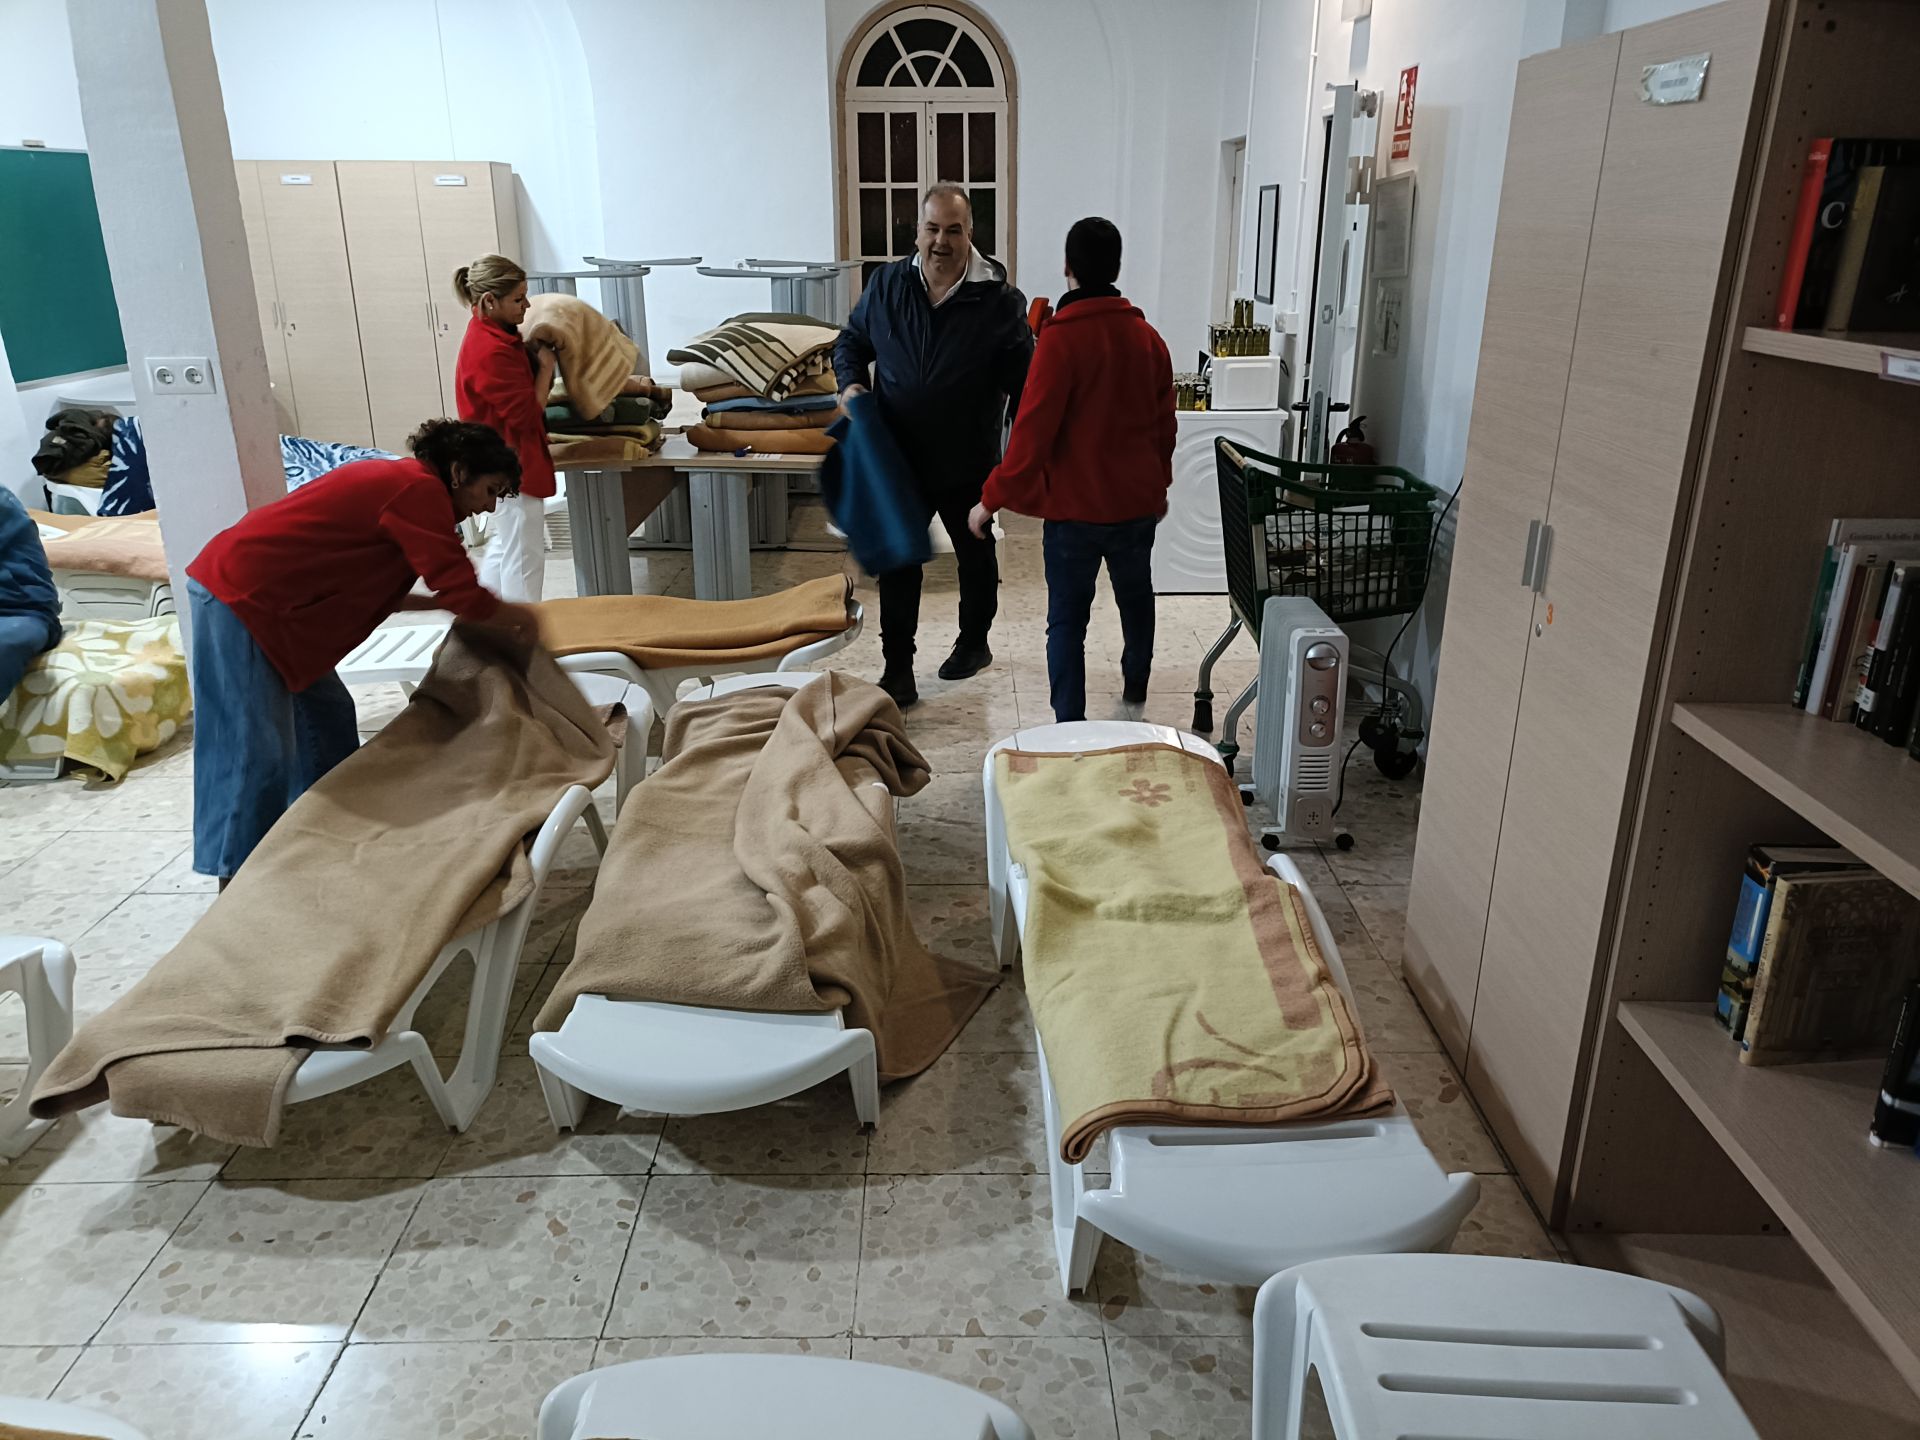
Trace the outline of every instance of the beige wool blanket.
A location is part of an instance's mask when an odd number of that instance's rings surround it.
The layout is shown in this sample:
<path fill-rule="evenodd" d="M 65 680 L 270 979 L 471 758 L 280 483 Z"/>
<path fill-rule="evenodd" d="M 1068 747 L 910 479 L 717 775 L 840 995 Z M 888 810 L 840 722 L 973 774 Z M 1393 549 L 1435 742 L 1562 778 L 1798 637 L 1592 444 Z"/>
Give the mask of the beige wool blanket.
<path fill-rule="evenodd" d="M 739 1010 L 818 1013 L 844 1007 L 848 1025 L 874 1032 L 882 1080 L 914 1075 L 938 1058 L 993 987 L 996 976 L 932 956 L 916 936 L 907 912 L 905 878 L 892 826 L 891 797 L 913 795 L 930 777 L 893 701 L 870 682 L 832 672 L 795 690 L 755 689 L 675 707 L 668 717 L 662 767 L 636 789 L 624 809 L 579 930 L 576 953 L 535 1022 L 540 1030 L 558 1029 L 581 994 Z"/>
<path fill-rule="evenodd" d="M 647 670 L 710 666 L 708 673 L 721 673 L 740 664 L 778 658 L 845 631 L 851 622 L 850 585 L 843 576 L 826 576 L 764 596 L 724 601 L 703 601 L 679 597 L 646 595 L 563 598 L 537 604 L 543 643 L 556 655 L 619 651 Z"/>
<path fill-rule="evenodd" d="M 1150 744 L 1073 755 L 1002 751 L 996 756 L 995 787 L 1005 814 L 1010 855 L 1029 876 L 1023 947 L 1026 986 L 1062 1118 L 1062 1158 L 1078 1164 L 1103 1130 L 1124 1125 L 1260 1125 L 1365 1113 L 1391 1101 L 1343 996 L 1317 949 L 1298 893 L 1263 867 L 1248 832 L 1239 795 L 1223 767 L 1178 747 Z"/>
<path fill-rule="evenodd" d="M 165 582 L 170 578 L 156 513 L 100 518 L 86 518 L 30 512 L 37 523 L 65 532 L 57 538 L 42 537 L 49 567 L 57 571 L 115 575 L 150 582 Z"/>
<path fill-rule="evenodd" d="M 570 785 L 597 785 L 613 767 L 617 736 L 547 652 L 517 648 L 494 633 L 456 624 L 404 712 L 299 799 L 275 825 L 206 915 L 125 996 L 81 1028 L 40 1079 L 31 1104 L 33 1114 L 49 1118 L 110 1100 L 114 1113 L 188 1128 L 229 1143 L 269 1146 L 277 1137 L 286 1090 L 311 1043 L 369 1046 L 381 1038 L 447 941 L 483 925 L 525 899 L 533 883 L 525 846 Z"/>
<path fill-rule="evenodd" d="M 556 351 L 558 369 L 570 404 L 584 415 L 597 416 L 610 406 L 633 374 L 638 358 L 638 346 L 601 312 L 574 296 L 556 292 L 531 296 L 520 330 L 523 339 L 548 344 Z M 541 397 L 543 406 L 550 397 Z"/>

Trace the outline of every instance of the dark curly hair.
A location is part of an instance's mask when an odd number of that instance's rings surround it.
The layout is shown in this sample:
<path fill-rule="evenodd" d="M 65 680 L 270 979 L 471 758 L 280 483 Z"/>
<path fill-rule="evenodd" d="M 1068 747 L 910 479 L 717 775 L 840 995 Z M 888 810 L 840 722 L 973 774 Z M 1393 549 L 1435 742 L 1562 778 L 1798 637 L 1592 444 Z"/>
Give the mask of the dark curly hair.
<path fill-rule="evenodd" d="M 508 482 L 502 494 L 517 495 L 520 489 L 521 467 L 517 454 L 494 429 L 484 424 L 441 418 L 425 421 L 408 440 L 408 447 L 414 456 L 436 471 L 450 488 L 455 484 L 454 467 L 456 463 L 464 464 L 468 475 L 502 475 Z"/>

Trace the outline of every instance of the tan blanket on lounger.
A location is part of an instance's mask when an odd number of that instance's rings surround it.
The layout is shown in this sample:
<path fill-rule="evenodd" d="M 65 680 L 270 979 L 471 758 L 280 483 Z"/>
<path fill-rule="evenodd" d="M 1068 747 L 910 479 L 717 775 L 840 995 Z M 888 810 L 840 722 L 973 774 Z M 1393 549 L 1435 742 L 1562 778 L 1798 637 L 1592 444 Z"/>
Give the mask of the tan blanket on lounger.
<path fill-rule="evenodd" d="M 1077 1164 L 1103 1130 L 1122 1125 L 1261 1125 L 1362 1113 L 1391 1102 L 1343 997 L 1317 949 L 1297 893 L 1264 868 L 1250 838 L 1238 793 L 1223 767 L 1174 746 L 1148 745 L 1064 756 L 1003 750 L 996 758 L 995 784 L 1006 818 L 1009 852 L 1030 876 L 1023 949 L 1026 987 L 1062 1116 L 1061 1155 Z"/>
<path fill-rule="evenodd" d="M 272 1146 L 277 1136 L 286 1091 L 311 1042 L 368 1046 L 380 1038 L 448 940 L 481 926 L 522 901 L 532 888 L 526 845 L 571 784 L 596 785 L 611 772 L 617 739 L 547 652 L 518 650 L 491 632 L 455 626 L 406 709 L 365 746 L 316 784 L 276 824 L 205 916 L 121 999 L 81 1028 L 36 1085 L 31 1111 L 48 1118 L 109 1100 L 115 1113 L 189 1128 L 229 1143 Z"/>
<path fill-rule="evenodd" d="M 844 1007 L 848 1025 L 874 1031 L 883 1081 L 918 1073 L 941 1054 L 996 983 L 992 973 L 932 957 L 912 930 L 888 797 L 919 792 L 930 777 L 893 701 L 869 682 L 833 672 L 796 690 L 757 689 L 675 707 L 668 717 L 662 767 L 635 791 L 624 809 L 579 932 L 576 954 L 535 1021 L 540 1030 L 556 1029 L 582 994 L 754 1011 L 821 1012 Z"/>
<path fill-rule="evenodd" d="M 76 1432 L 57 1432 L 38 1429 L 29 1429 L 0 1421 L 0 1440 L 101 1440 L 98 1436 L 83 1435 Z"/>
<path fill-rule="evenodd" d="M 844 577 L 827 576 L 762 597 L 725 601 L 705 601 L 657 595 L 617 595 L 560 599 L 539 603 L 543 643 L 557 656 L 617 650 L 647 669 L 711 666 L 711 673 L 724 673 L 744 663 L 774 659 L 844 631 L 850 623 L 850 586 Z"/>
<path fill-rule="evenodd" d="M 59 538 L 42 537 L 50 568 L 56 570 L 115 575 L 156 583 L 168 581 L 169 573 L 156 513 L 104 518 L 47 515 L 37 511 L 31 513 L 38 524 L 67 532 Z"/>
<path fill-rule="evenodd" d="M 598 415 L 609 406 L 633 373 L 638 357 L 637 345 L 597 309 L 577 297 L 557 292 L 532 296 L 520 330 L 524 339 L 546 342 L 556 350 L 558 368 L 571 404 L 584 415 Z"/>
<path fill-rule="evenodd" d="M 691 426 L 685 433 L 686 438 L 697 450 L 729 453 L 743 448 L 764 455 L 796 455 L 823 454 L 832 449 L 835 442 L 821 429 L 791 428 L 750 430 L 723 428 L 707 424 Z"/>

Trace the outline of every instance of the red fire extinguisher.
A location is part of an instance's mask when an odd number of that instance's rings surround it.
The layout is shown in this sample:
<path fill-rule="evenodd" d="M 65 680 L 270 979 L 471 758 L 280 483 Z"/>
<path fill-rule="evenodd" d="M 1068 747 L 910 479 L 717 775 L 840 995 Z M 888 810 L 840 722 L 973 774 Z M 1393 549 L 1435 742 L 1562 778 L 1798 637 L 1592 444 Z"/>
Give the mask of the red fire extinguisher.
<path fill-rule="evenodd" d="M 1367 417 L 1363 415 L 1354 418 L 1338 435 L 1330 450 L 1330 463 L 1342 465 L 1373 465 L 1377 463 L 1375 447 L 1365 438 L 1363 427 Z"/>

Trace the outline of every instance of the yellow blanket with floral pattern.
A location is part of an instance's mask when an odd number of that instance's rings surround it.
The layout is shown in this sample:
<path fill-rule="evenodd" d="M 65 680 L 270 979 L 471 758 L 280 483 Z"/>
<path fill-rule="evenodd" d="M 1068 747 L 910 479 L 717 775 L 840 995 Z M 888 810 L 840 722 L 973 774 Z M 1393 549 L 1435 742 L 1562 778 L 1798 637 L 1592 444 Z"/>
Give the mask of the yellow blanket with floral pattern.
<path fill-rule="evenodd" d="M 114 781 L 124 777 L 137 757 L 169 741 L 191 713 L 191 700 L 177 617 L 165 615 L 130 623 L 89 620 L 69 624 L 60 645 L 34 660 L 12 696 L 0 698 L 0 764 L 60 757 L 101 771 Z"/>
<path fill-rule="evenodd" d="M 1316 945 L 1297 892 L 1261 865 L 1235 788 L 1224 767 L 1172 745 L 1144 744 L 1097 752 L 1046 754 L 1009 750 L 995 756 L 995 790 L 1005 814 L 1009 853 L 1028 876 L 1023 941 L 1026 988 L 1059 1108 L 1061 1157 L 1079 1164 L 1100 1132 L 1121 1125 L 1263 1125 L 1364 1113 L 1392 1098 Z"/>

